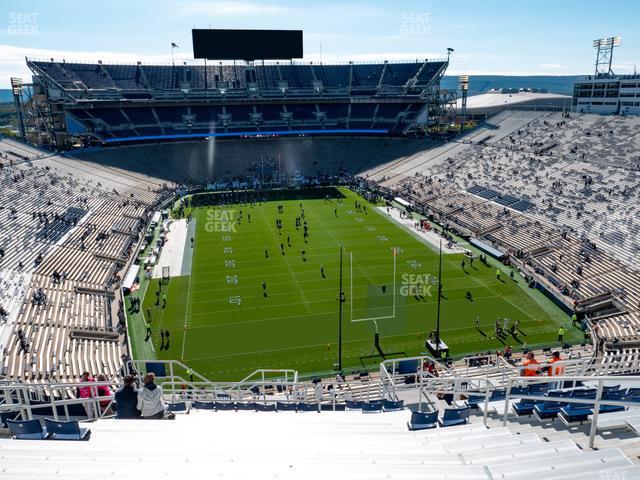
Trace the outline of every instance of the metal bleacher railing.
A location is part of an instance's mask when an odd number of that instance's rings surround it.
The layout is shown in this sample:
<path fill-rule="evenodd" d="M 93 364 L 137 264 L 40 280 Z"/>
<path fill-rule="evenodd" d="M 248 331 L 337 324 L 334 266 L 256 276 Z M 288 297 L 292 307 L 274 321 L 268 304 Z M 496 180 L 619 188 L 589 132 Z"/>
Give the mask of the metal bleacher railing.
<path fill-rule="evenodd" d="M 427 356 L 384 360 L 380 365 L 379 375 L 363 382 L 336 380 L 302 380 L 295 370 L 257 370 L 238 382 L 212 382 L 179 361 L 169 360 L 133 361 L 124 366 L 121 373 L 135 373 L 141 382 L 143 372 L 154 372 L 166 403 L 191 402 L 218 402 L 270 405 L 292 403 L 304 403 L 319 411 L 343 409 L 347 402 L 402 401 L 420 410 L 437 409 L 434 398 L 446 398 L 453 403 L 464 400 L 475 405 L 483 412 L 485 425 L 490 411 L 495 411 L 506 423 L 514 402 L 524 400 L 545 404 L 571 405 L 589 415 L 592 422 L 589 445 L 593 448 L 599 416 L 605 407 L 623 409 L 640 406 L 640 376 L 624 376 L 640 364 L 638 357 L 626 361 L 604 362 L 599 358 L 584 357 L 549 364 L 542 362 L 537 365 L 539 376 L 523 376 L 522 367 L 511 364 L 502 357 L 480 356 L 468 358 L 466 364 L 455 368 L 445 365 Z M 92 420 L 113 415 L 113 394 L 120 386 L 120 380 L 115 377 L 105 382 L 45 383 L 24 383 L 7 380 L 0 381 L 0 414 L 12 412 L 22 419 L 43 418 Z M 79 389 L 90 386 L 92 390 L 91 398 L 79 398 Z M 562 375 L 548 377 L 546 371 L 552 364 Z M 610 396 L 614 383 L 623 395 Z M 565 395 L 578 390 L 589 395 Z M 106 387 L 109 393 L 100 394 L 99 387 Z M 545 384 L 545 390 L 534 387 Z"/>

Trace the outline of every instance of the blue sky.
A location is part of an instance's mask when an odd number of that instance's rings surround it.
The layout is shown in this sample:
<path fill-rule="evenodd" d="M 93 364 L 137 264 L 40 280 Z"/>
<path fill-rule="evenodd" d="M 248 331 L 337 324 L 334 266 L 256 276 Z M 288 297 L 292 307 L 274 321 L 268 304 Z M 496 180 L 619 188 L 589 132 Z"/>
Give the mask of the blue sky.
<path fill-rule="evenodd" d="M 610 7 L 602 0 L 471 1 L 359 1 L 250 0 L 246 1 L 186 0 L 100 0 L 1 0 L 0 5 L 0 88 L 6 88 L 11 75 L 28 77 L 24 56 L 86 60 L 164 62 L 171 60 L 171 41 L 179 45 L 176 55 L 185 59 L 191 58 L 191 28 L 288 28 L 304 30 L 305 60 L 319 61 L 321 47 L 323 61 L 406 59 L 443 57 L 447 47 L 456 49 L 448 73 L 541 75 L 583 74 L 592 72 L 595 54 L 591 45 L 594 38 L 621 34 L 623 41 L 614 58 L 616 73 L 632 73 L 635 64 L 640 65 L 640 2 L 636 0 L 620 0 Z"/>

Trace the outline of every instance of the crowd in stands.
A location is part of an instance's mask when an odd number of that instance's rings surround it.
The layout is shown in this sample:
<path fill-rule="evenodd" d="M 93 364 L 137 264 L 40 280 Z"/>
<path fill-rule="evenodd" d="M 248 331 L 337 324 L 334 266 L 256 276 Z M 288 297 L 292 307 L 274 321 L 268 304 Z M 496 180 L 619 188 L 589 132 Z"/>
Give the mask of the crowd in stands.
<path fill-rule="evenodd" d="M 640 140 L 638 119 L 587 115 L 538 113 L 524 118 L 518 126 L 500 138 L 493 132 L 489 141 L 469 141 L 453 147 L 455 154 L 423 168 L 416 166 L 402 175 L 377 177 L 376 185 L 386 190 L 389 198 L 399 196 L 412 202 L 416 209 L 464 237 L 479 239 L 503 252 L 527 279 L 533 279 L 559 299 L 569 309 L 589 318 L 585 331 L 598 326 L 598 345 L 604 350 L 619 352 L 636 348 L 640 343 L 640 274 L 636 269 L 640 264 L 640 226 L 637 222 L 640 188 L 640 158 L 634 145 Z M 516 197 L 525 197 L 528 204 L 525 212 L 511 205 Z M 592 299 L 602 300 L 606 306 L 592 307 Z M 509 119 L 513 112 L 505 112 L 501 118 Z"/>
<path fill-rule="evenodd" d="M 155 204 L 173 192 L 160 180 L 111 167 L 92 164 L 60 155 L 46 154 L 35 148 L 9 140 L 0 140 L 0 282 L 1 289 L 0 304 L 0 377 L 27 381 L 71 381 L 79 379 L 83 370 L 99 371 L 111 376 L 121 367 L 121 355 L 125 352 L 124 321 L 114 300 L 122 269 L 128 261 Z M 119 334 L 93 338 L 76 334 L 87 330 Z"/>

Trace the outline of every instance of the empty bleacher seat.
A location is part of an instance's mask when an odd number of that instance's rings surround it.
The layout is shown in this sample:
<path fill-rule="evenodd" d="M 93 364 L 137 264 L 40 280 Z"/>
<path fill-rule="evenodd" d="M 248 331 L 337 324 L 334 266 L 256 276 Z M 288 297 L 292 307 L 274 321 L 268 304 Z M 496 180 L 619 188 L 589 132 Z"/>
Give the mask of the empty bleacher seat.
<path fill-rule="evenodd" d="M 11 435 L 14 439 L 27 440 L 42 440 L 47 438 L 48 434 L 43 428 L 39 420 L 31 420 L 19 421 L 7 420 L 6 423 L 8 425 Z"/>
<path fill-rule="evenodd" d="M 296 403 L 278 401 L 276 404 L 277 411 L 295 411 L 297 406 Z"/>
<path fill-rule="evenodd" d="M 407 424 L 409 430 L 423 430 L 427 429 L 436 428 L 438 424 L 438 411 L 429 412 L 425 412 L 413 411 L 411 415 L 411 419 Z"/>
<path fill-rule="evenodd" d="M 360 410 L 363 408 L 364 402 L 360 401 L 352 401 L 348 400 L 345 402 L 346 408 L 346 410 Z"/>
<path fill-rule="evenodd" d="M 438 421 L 441 426 L 445 427 L 463 424 L 468 422 L 470 413 L 470 409 L 469 405 L 464 407 L 454 408 L 449 408 L 445 409 L 442 418 L 439 418 Z"/>
<path fill-rule="evenodd" d="M 45 419 L 46 430 L 50 439 L 57 440 L 88 440 L 91 432 L 91 429 L 80 428 L 77 420 L 67 421 L 58 421 L 50 419 Z"/>
<path fill-rule="evenodd" d="M 383 407 L 385 412 L 398 411 L 402 410 L 404 407 L 404 402 L 403 400 L 395 401 L 385 400 L 383 403 Z"/>
<path fill-rule="evenodd" d="M 272 403 L 267 403 L 267 404 L 259 402 L 255 402 L 255 409 L 256 411 L 267 412 L 271 412 L 276 411 L 276 405 Z"/>
<path fill-rule="evenodd" d="M 212 402 L 193 401 L 191 404 L 192 409 L 205 410 L 215 410 L 215 404 L 216 403 Z"/>
<path fill-rule="evenodd" d="M 185 401 L 181 402 L 169 403 L 166 404 L 166 410 L 167 410 L 171 412 L 181 412 L 188 413 L 188 407 Z"/>
<path fill-rule="evenodd" d="M 378 413 L 382 412 L 383 404 L 384 403 L 374 402 L 367 402 L 362 405 L 362 412 L 365 413 Z"/>
<path fill-rule="evenodd" d="M 300 401 L 297 405 L 297 411 L 301 412 L 305 412 L 318 411 L 318 405 L 316 404 L 301 402 Z"/>
<path fill-rule="evenodd" d="M 216 410 L 222 410 L 220 411 L 229 410 L 235 410 L 236 406 L 235 402 L 215 402 L 215 406 Z"/>

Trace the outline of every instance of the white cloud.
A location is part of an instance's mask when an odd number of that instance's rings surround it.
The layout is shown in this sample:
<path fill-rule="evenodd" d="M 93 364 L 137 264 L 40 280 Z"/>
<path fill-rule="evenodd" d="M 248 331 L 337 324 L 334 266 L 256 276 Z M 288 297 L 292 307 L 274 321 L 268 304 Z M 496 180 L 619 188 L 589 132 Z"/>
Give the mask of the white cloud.
<path fill-rule="evenodd" d="M 503 70 L 505 71 L 497 70 L 485 70 L 469 69 L 449 68 L 446 73 L 446 75 L 472 75 L 476 76 L 480 75 L 503 76 L 553 76 L 558 74 L 553 73 L 529 70 L 521 70 L 515 71 Z M 578 73 L 567 73 L 563 72 L 562 75 L 575 75 Z"/>
<path fill-rule="evenodd" d="M 556 63 L 543 63 L 545 64 L 540 64 L 539 67 L 547 69 L 560 69 L 564 68 L 564 65 Z"/>
<path fill-rule="evenodd" d="M 343 54 L 338 55 L 334 54 L 322 54 L 322 62 L 332 62 L 341 63 L 350 61 L 359 62 L 374 61 L 378 62 L 386 60 L 391 61 L 413 61 L 417 60 L 421 61 L 425 59 L 434 60 L 441 59 L 445 56 L 441 53 L 411 52 L 388 52 L 384 53 Z M 305 55 L 304 61 L 320 62 L 320 57 L 319 53 Z"/>
<path fill-rule="evenodd" d="M 640 62 L 622 61 L 624 62 L 614 63 L 612 66 L 612 70 L 617 73 L 628 74 L 640 70 Z"/>
<path fill-rule="evenodd" d="M 288 9 L 282 6 L 239 1 L 191 1 L 181 4 L 177 9 L 177 13 L 184 15 L 205 15 L 220 16 L 273 15 L 285 13 Z"/>

